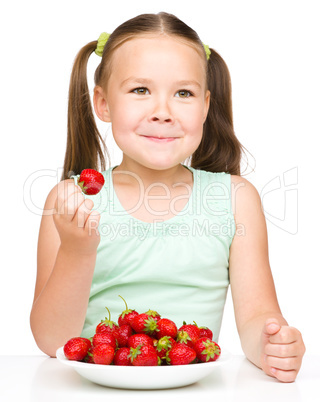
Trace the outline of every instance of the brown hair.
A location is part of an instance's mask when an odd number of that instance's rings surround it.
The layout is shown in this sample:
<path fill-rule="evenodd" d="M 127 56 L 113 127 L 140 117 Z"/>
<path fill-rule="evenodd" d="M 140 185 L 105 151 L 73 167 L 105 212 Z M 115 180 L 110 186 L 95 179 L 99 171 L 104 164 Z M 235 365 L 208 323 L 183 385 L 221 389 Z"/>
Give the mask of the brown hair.
<path fill-rule="evenodd" d="M 224 172 L 240 175 L 240 164 L 244 149 L 234 133 L 233 124 L 230 75 L 225 62 L 217 52 L 210 48 L 211 52 L 210 59 L 206 62 L 207 86 L 211 94 L 208 115 L 204 124 L 202 140 L 198 148 L 191 157 L 191 166 L 195 168 L 213 172 Z M 92 109 L 90 96 L 87 83 L 87 65 L 89 57 L 96 49 L 97 41 L 92 41 L 82 48 L 75 59 L 70 81 L 68 109 L 68 125 L 67 144 L 62 179 L 66 179 L 72 174 L 78 174 L 85 168 L 106 170 L 105 153 L 109 157 L 106 146 L 97 128 Z M 112 69 L 112 53 L 125 42 L 138 36 L 152 35 L 164 33 L 182 40 L 194 47 L 205 61 L 206 55 L 203 45 L 197 33 L 191 28 L 172 14 L 161 12 L 157 14 L 143 14 L 129 20 L 119 26 L 110 36 L 104 48 L 101 62 L 95 72 L 95 85 L 106 85 Z"/>

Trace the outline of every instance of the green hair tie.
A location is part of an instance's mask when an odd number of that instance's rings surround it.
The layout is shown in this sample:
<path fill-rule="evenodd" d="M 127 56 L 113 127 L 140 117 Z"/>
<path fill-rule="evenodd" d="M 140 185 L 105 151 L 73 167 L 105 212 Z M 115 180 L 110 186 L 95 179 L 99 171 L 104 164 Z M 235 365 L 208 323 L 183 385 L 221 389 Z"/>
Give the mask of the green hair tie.
<path fill-rule="evenodd" d="M 99 36 L 97 46 L 95 50 L 95 52 L 98 56 L 102 57 L 103 52 L 105 45 L 108 40 L 110 36 L 110 34 L 104 32 Z"/>
<path fill-rule="evenodd" d="M 201 43 L 203 44 L 206 55 L 207 60 L 211 59 L 210 58 L 211 52 L 209 46 L 204 44 L 205 43 Z"/>
<path fill-rule="evenodd" d="M 95 52 L 98 56 L 102 57 L 103 52 L 105 45 L 109 38 L 111 34 L 109 34 L 105 32 L 104 32 L 99 36 L 97 45 L 95 51 Z M 203 44 L 206 55 L 207 60 L 211 59 L 210 58 L 211 52 L 209 46 L 202 43 Z"/>

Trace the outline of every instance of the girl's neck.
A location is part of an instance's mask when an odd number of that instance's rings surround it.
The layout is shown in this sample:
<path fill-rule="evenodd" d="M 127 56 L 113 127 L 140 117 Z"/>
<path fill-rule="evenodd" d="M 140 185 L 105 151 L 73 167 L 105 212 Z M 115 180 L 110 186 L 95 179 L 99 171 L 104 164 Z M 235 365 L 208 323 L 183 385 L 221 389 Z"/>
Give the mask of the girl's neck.
<path fill-rule="evenodd" d="M 189 182 L 192 177 L 192 173 L 187 169 L 183 165 L 179 164 L 173 167 L 166 169 L 159 170 L 155 169 L 151 169 L 137 163 L 133 163 L 129 162 L 123 160 L 120 165 L 115 168 L 112 172 L 129 172 L 126 174 L 121 174 L 121 181 L 130 184 L 137 184 L 137 181 L 141 181 L 145 188 L 149 186 L 154 183 L 160 183 L 166 185 L 170 187 L 179 182 Z"/>

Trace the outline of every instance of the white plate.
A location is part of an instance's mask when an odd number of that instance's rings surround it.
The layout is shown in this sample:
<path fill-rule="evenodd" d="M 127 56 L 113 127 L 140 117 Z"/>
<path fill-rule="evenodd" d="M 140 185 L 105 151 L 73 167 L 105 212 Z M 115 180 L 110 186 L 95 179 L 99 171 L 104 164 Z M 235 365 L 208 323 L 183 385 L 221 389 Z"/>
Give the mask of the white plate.
<path fill-rule="evenodd" d="M 192 384 L 212 373 L 218 367 L 231 359 L 231 355 L 224 350 L 218 360 L 214 362 L 191 364 L 187 365 L 165 366 L 127 366 L 105 365 L 93 364 L 68 360 L 65 356 L 63 350 L 63 346 L 56 351 L 57 359 L 62 363 L 71 367 L 82 376 L 91 381 L 98 384 L 115 388 L 132 389 L 157 389 L 174 388 Z"/>

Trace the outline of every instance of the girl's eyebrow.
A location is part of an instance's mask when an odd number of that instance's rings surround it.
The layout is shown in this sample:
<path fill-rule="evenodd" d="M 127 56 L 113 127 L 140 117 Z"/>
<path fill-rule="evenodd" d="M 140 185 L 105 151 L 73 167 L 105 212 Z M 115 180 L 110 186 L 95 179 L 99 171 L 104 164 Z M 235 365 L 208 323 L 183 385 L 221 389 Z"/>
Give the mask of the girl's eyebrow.
<path fill-rule="evenodd" d="M 153 80 L 145 78 L 141 78 L 133 77 L 133 76 L 126 79 L 121 83 L 120 87 L 122 87 L 128 83 L 128 82 L 145 85 L 149 85 L 153 83 Z M 176 81 L 175 84 L 180 86 L 189 85 L 197 86 L 197 87 L 201 88 L 201 86 L 199 82 L 195 80 L 179 80 L 181 81 Z"/>

